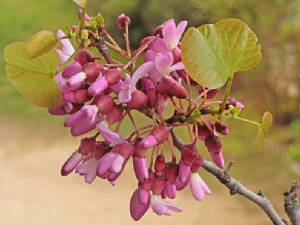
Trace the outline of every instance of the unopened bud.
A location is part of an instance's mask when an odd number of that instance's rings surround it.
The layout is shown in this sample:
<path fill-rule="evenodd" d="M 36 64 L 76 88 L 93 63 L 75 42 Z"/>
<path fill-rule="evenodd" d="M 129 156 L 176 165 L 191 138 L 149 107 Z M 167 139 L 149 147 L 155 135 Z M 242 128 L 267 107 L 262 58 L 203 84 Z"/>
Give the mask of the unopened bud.
<path fill-rule="evenodd" d="M 96 62 L 89 62 L 83 66 L 83 70 L 85 73 L 87 77 L 87 81 L 91 82 L 95 81 L 100 74 L 101 70 L 101 69 L 100 65 Z"/>
<path fill-rule="evenodd" d="M 212 134 L 210 135 L 209 135 L 205 138 L 204 143 L 205 141 L 205 146 L 207 147 L 208 151 L 212 152 L 217 154 L 218 153 L 221 151 L 222 147 L 222 142 L 221 138 Z"/>
<path fill-rule="evenodd" d="M 130 18 L 131 17 L 129 17 L 123 13 L 119 15 L 117 19 L 117 25 L 120 30 L 124 30 L 127 23 L 128 26 L 129 25 L 131 21 Z"/>
<path fill-rule="evenodd" d="M 132 93 L 131 101 L 129 102 L 128 103 L 128 107 L 134 109 L 141 109 L 146 106 L 148 100 L 148 96 L 146 94 L 139 90 L 137 90 Z"/>
<path fill-rule="evenodd" d="M 227 124 L 223 122 L 219 121 L 216 121 L 214 125 L 217 132 L 224 135 L 228 135 L 229 134 L 229 130 Z"/>

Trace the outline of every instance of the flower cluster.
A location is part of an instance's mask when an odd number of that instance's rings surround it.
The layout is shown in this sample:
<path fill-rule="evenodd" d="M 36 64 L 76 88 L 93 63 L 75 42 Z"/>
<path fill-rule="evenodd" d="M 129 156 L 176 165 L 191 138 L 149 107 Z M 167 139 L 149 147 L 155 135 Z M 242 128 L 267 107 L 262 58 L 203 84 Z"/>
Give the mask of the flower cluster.
<path fill-rule="evenodd" d="M 178 192 L 189 185 L 193 197 L 200 201 L 211 192 L 198 173 L 199 168 L 203 165 L 203 159 L 197 148 L 197 141 L 203 141 L 212 159 L 220 168 L 224 168 L 224 159 L 222 153 L 222 141 L 219 135 L 229 135 L 227 124 L 218 119 L 209 119 L 205 115 L 214 115 L 212 105 L 221 105 L 220 101 L 208 101 L 216 96 L 218 89 L 208 89 L 197 84 L 191 79 L 181 60 L 181 45 L 180 40 L 187 25 L 185 20 L 176 25 L 173 19 L 156 28 L 152 36 L 148 36 L 141 40 L 139 48 L 131 55 L 128 49 L 123 51 L 102 26 L 98 33 L 108 40 L 106 44 L 116 50 L 129 61 L 126 65 L 113 60 L 104 63 L 98 61 L 102 57 L 96 56 L 86 49 L 81 50 L 69 64 L 55 77 L 63 96 L 63 103 L 58 107 L 50 108 L 49 112 L 54 115 L 70 115 L 65 121 L 64 126 L 70 128 L 73 136 L 84 135 L 92 131 L 97 131 L 93 136 L 82 138 L 80 145 L 64 164 L 60 172 L 64 177 L 74 171 L 85 178 L 86 183 L 92 183 L 97 177 L 108 180 L 113 186 L 128 162 L 131 158 L 137 182 L 137 189 L 133 192 L 130 202 L 130 214 L 134 220 L 139 220 L 151 206 L 153 212 L 159 215 L 169 215 L 173 212 L 183 211 L 180 207 L 164 199 L 175 199 Z M 171 134 L 179 126 L 187 127 L 192 143 L 184 145 L 181 149 L 179 158 L 175 155 L 173 139 Z M 62 48 L 56 49 L 61 59 L 63 65 L 75 51 L 69 39 L 61 39 Z M 153 123 L 142 127 L 138 127 L 131 113 L 134 109 L 152 119 Z M 117 20 L 117 27 L 125 32 L 126 46 L 128 46 L 128 27 L 131 21 L 128 16 L 121 14 Z M 125 116 L 130 118 L 134 131 L 129 137 L 119 134 L 119 128 Z M 235 107 L 243 108 L 242 104 L 231 97 L 226 104 L 225 110 Z M 169 103 L 174 112 L 172 118 L 166 118 L 164 113 Z M 143 56 L 144 62 L 135 68 L 136 59 Z M 200 109 L 202 116 L 196 118 L 192 116 L 196 109 Z M 66 35 L 60 30 L 56 34 L 61 38 Z M 162 146 L 166 141 L 169 145 L 169 151 Z M 193 91 L 198 90 L 197 96 L 193 99 Z M 91 21 L 90 17 L 85 14 L 85 21 Z M 110 55 L 106 51 L 105 60 Z M 167 160 L 169 154 L 171 161 Z M 80 18 L 83 12 L 79 12 Z M 103 53 L 103 49 L 98 50 Z"/>

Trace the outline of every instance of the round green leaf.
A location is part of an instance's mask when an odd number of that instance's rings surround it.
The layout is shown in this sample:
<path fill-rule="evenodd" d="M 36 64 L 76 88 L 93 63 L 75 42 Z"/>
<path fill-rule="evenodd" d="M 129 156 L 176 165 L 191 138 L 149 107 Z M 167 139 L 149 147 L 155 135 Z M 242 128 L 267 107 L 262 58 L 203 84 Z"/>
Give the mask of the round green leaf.
<path fill-rule="evenodd" d="M 48 52 L 56 45 L 57 41 L 56 37 L 53 32 L 46 30 L 44 30 L 37 33 L 30 37 L 27 43 L 27 51 L 30 58 L 35 58 L 44 54 Z"/>
<path fill-rule="evenodd" d="M 267 133 L 269 133 L 273 123 L 273 118 L 272 114 L 268 111 L 266 111 L 263 116 L 262 123 L 262 125 L 264 129 L 265 136 L 269 134 Z"/>
<path fill-rule="evenodd" d="M 86 5 L 88 0 L 71 0 L 74 2 L 80 7 L 83 8 L 85 8 Z"/>
<path fill-rule="evenodd" d="M 5 47 L 4 54 L 5 60 L 7 64 L 6 67 L 6 71 L 9 79 L 15 86 L 25 99 L 31 102 L 36 105 L 49 108 L 61 105 L 62 97 L 61 92 L 57 84 L 54 79 L 56 69 L 60 62 L 58 54 L 53 50 L 35 59 L 31 59 L 28 54 L 26 48 L 27 42 L 15 42 Z"/>
<path fill-rule="evenodd" d="M 260 63 L 262 55 L 261 51 L 261 47 L 257 42 L 257 38 L 254 32 L 242 20 L 232 18 L 234 19 L 224 19 L 214 24 L 207 24 L 196 28 L 192 27 L 188 29 L 183 38 L 182 45 L 182 60 L 191 77 L 198 83 L 209 88 L 218 88 L 224 85 L 229 75 L 241 71 L 246 71 L 255 67 Z"/>

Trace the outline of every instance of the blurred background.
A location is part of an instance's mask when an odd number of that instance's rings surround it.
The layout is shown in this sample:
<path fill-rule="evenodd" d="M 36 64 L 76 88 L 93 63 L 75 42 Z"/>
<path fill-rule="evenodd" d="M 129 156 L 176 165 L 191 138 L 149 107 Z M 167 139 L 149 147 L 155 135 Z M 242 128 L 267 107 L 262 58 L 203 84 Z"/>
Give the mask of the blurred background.
<path fill-rule="evenodd" d="M 283 215 L 283 199 L 282 194 L 289 186 L 292 181 L 299 181 L 299 134 L 300 125 L 299 121 L 300 19 L 300 0 L 209 0 L 132 0 L 128 1 L 112 0 L 90 0 L 89 14 L 100 12 L 104 15 L 107 29 L 121 41 L 122 33 L 115 27 L 115 19 L 122 11 L 132 18 L 131 33 L 131 44 L 136 47 L 142 36 L 151 34 L 155 27 L 171 17 L 178 21 L 185 19 L 189 21 L 189 26 L 197 26 L 207 23 L 213 23 L 222 18 L 233 17 L 242 19 L 257 33 L 263 52 L 263 60 L 259 67 L 252 71 L 238 75 L 234 83 L 232 95 L 247 105 L 241 115 L 259 121 L 264 111 L 269 110 L 274 114 L 275 125 L 265 145 L 265 153 L 263 157 L 257 155 L 255 146 L 256 128 L 250 125 L 229 121 L 231 135 L 224 138 L 224 154 L 227 161 L 234 160 L 236 163 L 231 174 L 254 191 L 261 189 L 267 194 L 279 212 Z M 15 0 L 1 2 L 0 15 L 0 169 L 0 224 L 136 224 L 130 218 L 128 206 L 131 194 L 136 185 L 132 169 L 129 165 L 113 189 L 107 182 L 98 179 L 91 185 L 84 184 L 82 177 L 71 175 L 65 178 L 60 176 L 60 167 L 68 155 L 76 149 L 80 139 L 71 137 L 69 130 L 62 128 L 63 118 L 56 118 L 48 115 L 47 111 L 24 101 L 9 82 L 5 74 L 3 54 L 4 46 L 11 42 L 26 40 L 30 35 L 43 29 L 55 30 L 78 22 L 76 6 L 69 0 Z M 202 202 L 195 202 L 188 191 L 181 192 L 175 202 L 184 208 L 184 212 L 170 217 L 158 217 L 149 211 L 138 224 L 198 224 L 205 225 L 218 224 L 227 225 L 253 224 L 271 224 L 268 219 L 257 206 L 238 196 L 230 196 L 227 190 L 212 177 L 201 171 L 202 175 L 214 193 Z"/>

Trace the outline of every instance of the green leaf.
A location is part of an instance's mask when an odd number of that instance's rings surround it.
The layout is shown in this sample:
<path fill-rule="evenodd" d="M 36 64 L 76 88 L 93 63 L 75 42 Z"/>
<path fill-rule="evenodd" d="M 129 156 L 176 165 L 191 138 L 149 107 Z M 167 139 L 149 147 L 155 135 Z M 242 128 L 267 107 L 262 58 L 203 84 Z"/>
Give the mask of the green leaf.
<path fill-rule="evenodd" d="M 273 123 L 273 118 L 272 114 L 268 111 L 266 111 L 263 116 L 262 122 L 262 126 L 264 131 L 265 136 L 267 136 L 269 133 Z"/>
<path fill-rule="evenodd" d="M 261 51 L 261 47 L 257 42 L 258 40 L 254 32 L 241 20 L 232 18 L 233 19 L 223 19 L 214 24 L 208 24 L 198 27 L 199 28 L 192 27 L 188 29 L 183 38 L 182 45 L 182 59 L 185 66 L 192 78 L 198 83 L 209 88 L 218 88 L 224 85 L 229 75 L 241 71 L 246 71 L 254 68 L 260 63 L 262 55 Z"/>
<path fill-rule="evenodd" d="M 198 108 L 195 108 L 190 115 L 189 119 L 192 121 L 196 120 L 201 114 L 201 113 Z"/>
<path fill-rule="evenodd" d="M 104 18 L 101 13 L 98 13 L 96 16 L 92 17 L 92 18 L 91 22 L 96 24 L 97 27 L 101 25 L 104 25 Z"/>
<path fill-rule="evenodd" d="M 264 131 L 261 127 L 258 129 L 257 136 L 257 149 L 259 154 L 262 155 L 264 151 L 264 140 L 265 136 Z"/>
<path fill-rule="evenodd" d="M 61 104 L 62 98 L 61 92 L 57 84 L 54 79 L 56 69 L 60 62 L 58 54 L 53 50 L 44 55 L 39 57 L 35 59 L 30 59 L 26 49 L 27 43 L 25 42 L 15 42 L 5 47 L 4 54 L 5 60 L 7 64 L 6 66 L 6 70 L 9 80 L 14 84 L 16 88 L 22 95 L 26 99 L 34 104 L 39 106 L 48 108 L 58 106 Z"/>
<path fill-rule="evenodd" d="M 48 52 L 53 49 L 54 46 L 56 45 L 57 41 L 56 37 L 53 32 L 46 30 L 44 30 L 37 33 L 30 37 L 27 43 L 27 51 L 30 58 L 35 58 L 44 54 Z"/>
<path fill-rule="evenodd" d="M 83 8 L 85 8 L 86 5 L 88 0 L 71 0 L 74 2 L 80 7 Z"/>
<path fill-rule="evenodd" d="M 263 114 L 262 123 L 257 133 L 257 142 L 258 152 L 261 156 L 263 154 L 264 148 L 264 140 L 268 135 L 272 126 L 273 122 L 273 117 L 271 113 L 267 111 Z"/>

